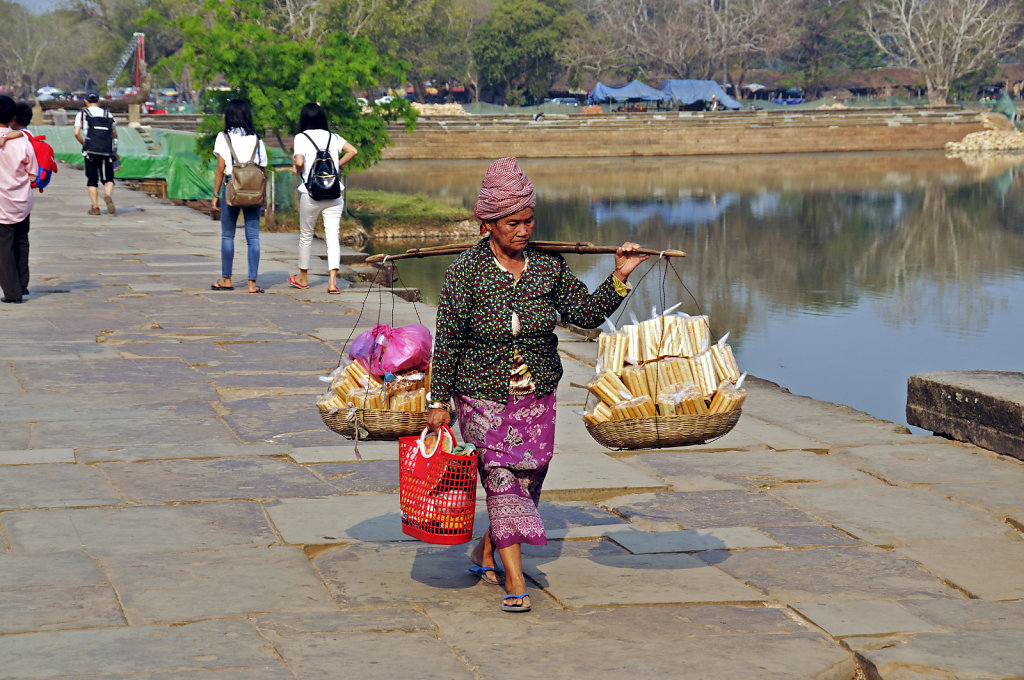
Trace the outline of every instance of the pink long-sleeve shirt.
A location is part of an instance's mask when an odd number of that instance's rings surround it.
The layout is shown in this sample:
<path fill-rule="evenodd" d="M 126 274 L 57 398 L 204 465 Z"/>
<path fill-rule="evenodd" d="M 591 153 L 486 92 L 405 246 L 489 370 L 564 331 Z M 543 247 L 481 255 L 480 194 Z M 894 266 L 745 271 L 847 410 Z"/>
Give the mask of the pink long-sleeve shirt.
<path fill-rule="evenodd" d="M 26 136 L 7 140 L 0 152 L 0 224 L 16 224 L 28 217 L 32 209 L 34 198 L 32 192 L 31 183 L 38 173 L 38 165 L 31 145 Z M 9 128 L 0 126 L 0 134 L 11 132 Z"/>

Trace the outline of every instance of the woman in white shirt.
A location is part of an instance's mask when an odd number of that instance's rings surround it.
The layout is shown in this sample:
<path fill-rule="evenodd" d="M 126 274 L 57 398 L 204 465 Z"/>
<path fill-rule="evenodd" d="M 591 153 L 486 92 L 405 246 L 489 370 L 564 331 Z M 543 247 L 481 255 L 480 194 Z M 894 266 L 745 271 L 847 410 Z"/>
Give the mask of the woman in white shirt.
<path fill-rule="evenodd" d="M 321 200 L 311 198 L 307 187 L 312 167 L 319 151 L 328 151 L 337 174 L 337 186 L 343 191 L 341 168 L 357 155 L 358 150 L 340 136 L 329 131 L 327 117 L 321 106 L 315 103 L 307 103 L 301 110 L 298 129 L 294 139 L 293 161 L 296 173 L 300 175 L 299 190 L 299 213 L 300 223 L 298 275 L 290 275 L 288 279 L 290 285 L 302 289 L 308 288 L 308 274 L 314 230 L 318 216 L 322 213 L 327 247 L 329 278 L 327 292 L 331 294 L 340 293 L 337 283 L 337 275 L 340 264 L 340 243 L 339 239 L 340 223 L 344 210 L 344 197 Z"/>
<path fill-rule="evenodd" d="M 267 152 L 264 144 L 256 132 L 249 103 L 245 100 L 233 99 L 226 102 L 224 131 L 218 133 L 214 147 L 217 163 L 214 181 L 213 209 L 221 208 L 221 235 L 222 277 L 210 287 L 214 290 L 233 290 L 232 271 L 236 225 L 239 213 L 243 215 L 248 261 L 248 293 L 264 293 L 263 289 L 256 284 L 260 253 L 259 230 L 261 206 L 241 207 L 229 206 L 224 199 L 223 192 L 230 178 L 233 165 L 231 147 L 240 163 L 248 161 L 256 148 L 255 162 L 262 167 L 267 167 Z"/>

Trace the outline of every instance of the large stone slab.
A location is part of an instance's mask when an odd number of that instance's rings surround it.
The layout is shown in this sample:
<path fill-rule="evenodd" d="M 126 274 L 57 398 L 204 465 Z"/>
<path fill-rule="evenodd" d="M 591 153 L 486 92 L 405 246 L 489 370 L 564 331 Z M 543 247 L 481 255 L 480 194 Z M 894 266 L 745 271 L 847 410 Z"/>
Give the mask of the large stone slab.
<path fill-rule="evenodd" d="M 43 555 L 0 555 L 0 571 L 3 575 L 0 585 L 0 633 L 20 633 L 67 628 L 122 626 L 126 624 L 116 593 L 97 563 L 93 558 L 80 550 Z"/>
<path fill-rule="evenodd" d="M 132 446 L 115 448 L 82 448 L 77 450 L 77 459 L 84 463 L 115 462 L 134 462 L 167 459 L 186 459 L 229 458 L 249 456 L 285 456 L 290 454 L 292 448 L 286 445 L 259 442 L 248 444 L 212 442 L 171 445 Z"/>
<path fill-rule="evenodd" d="M 356 541 L 401 541 L 414 540 L 401 532 L 401 515 L 398 494 L 348 494 L 329 498 L 303 498 L 283 499 L 265 505 L 266 512 L 286 543 L 297 545 L 310 545 L 340 543 Z"/>
<path fill-rule="evenodd" d="M 953 442 L 936 437 L 928 437 L 926 441 L 902 446 L 884 445 L 858 447 L 839 451 L 832 455 L 833 460 L 869 472 L 874 476 L 896 485 L 925 484 L 1014 484 L 1019 489 L 1024 487 L 1024 466 L 1012 459 L 998 456 L 982 449 Z"/>
<path fill-rule="evenodd" d="M 742 678 L 781 680 L 848 680 L 856 676 L 853 655 L 822 634 L 809 632 L 778 609 L 763 607 L 719 606 L 656 606 L 609 608 L 586 607 L 578 610 L 537 611 L 541 598 L 534 594 L 534 612 L 527 617 L 513 617 L 501 614 L 491 588 L 492 598 L 463 598 L 457 603 L 427 605 L 427 612 L 463 656 L 471 662 L 481 678 L 497 680 L 508 676 L 503 654 L 510 648 L 531 650 L 517 658 L 515 677 L 524 679 L 581 678 L 608 680 L 630 677 L 659 678 L 691 677 L 706 680 L 735 680 Z"/>
<path fill-rule="evenodd" d="M 835 638 L 854 636 L 885 635 L 896 633 L 933 630 L 937 627 L 909 613 L 896 602 L 885 600 L 860 600 L 856 601 L 822 602 L 802 602 L 791 605 L 793 609 Z"/>
<path fill-rule="evenodd" d="M 916 544 L 924 541 L 943 540 L 957 540 L 1001 537 L 1007 528 L 983 512 L 945 499 L 923 490 L 877 485 L 832 489 L 784 489 L 777 491 L 778 495 L 795 505 L 858 537 L 869 537 L 895 545 Z"/>
<path fill-rule="evenodd" d="M 425 680 L 471 680 L 480 677 L 471 671 L 447 641 L 439 639 L 431 632 L 403 633 L 366 632 L 354 633 L 329 633 L 315 632 L 302 635 L 292 635 L 275 640 L 275 648 L 299 678 L 330 678 L 339 675 L 339 660 L 343 659 L 343 676 L 353 678 L 393 677 L 398 678 L 421 678 Z"/>
<path fill-rule="evenodd" d="M 992 371 L 946 371 L 915 374 L 908 381 L 907 406 L 908 423 L 961 441 L 970 442 L 982 447 L 1024 460 L 1024 373 Z"/>
<path fill-rule="evenodd" d="M 604 454 L 598 453 L 579 453 L 561 452 L 553 456 L 542 492 L 542 498 L 549 500 L 587 500 L 594 501 L 611 498 L 626 493 L 637 493 L 667 489 L 664 483 Z"/>
<path fill-rule="evenodd" d="M 1016 630 L 1024 632 L 1024 601 L 1020 600 L 1008 602 L 991 602 L 974 599 L 952 600 L 925 600 L 916 599 L 901 601 L 903 608 L 914 615 L 933 624 L 936 628 L 978 631 L 991 630 Z"/>
<path fill-rule="evenodd" d="M 989 600 L 1009 600 L 1024 599 L 1024 542 L 1016 538 L 966 539 L 952 541 L 938 541 L 914 543 L 900 549 L 902 553 L 924 565 L 928 570 L 979 598 Z"/>
<path fill-rule="evenodd" d="M 75 457 L 74 450 L 70 448 L 56 448 L 52 449 L 8 450 L 0 450 L 0 465 L 18 465 L 64 463 L 75 463 Z"/>
<path fill-rule="evenodd" d="M 524 559 L 524 573 L 546 590 L 564 606 L 575 608 L 590 605 L 602 606 L 688 603 L 761 602 L 766 599 L 764 595 L 694 557 L 681 554 L 611 556 L 590 559 L 565 557 L 550 561 L 540 558 Z"/>
<path fill-rule="evenodd" d="M 788 551 L 768 550 L 714 551 L 698 554 L 702 560 L 767 593 L 773 598 L 786 603 L 806 602 L 922 598 L 944 598 L 959 599 L 961 595 L 924 570 L 918 563 L 893 553 L 871 548 L 846 548 L 837 547 Z"/>
<path fill-rule="evenodd" d="M 337 490 L 317 478 L 307 470 L 291 462 L 265 457 L 247 457 L 204 460 L 162 460 L 132 463 L 104 463 L 96 465 L 126 497 L 141 502 L 165 502 L 206 500 L 265 499 L 330 496 L 336 494 Z"/>
<path fill-rule="evenodd" d="M 749 527 L 727 527 L 727 528 L 672 531 L 650 533 L 637 531 L 615 534 L 612 539 L 634 554 L 643 554 L 693 552 L 716 549 L 732 550 L 750 548 L 783 547 L 778 542 Z"/>
<path fill-rule="evenodd" d="M 469 547 L 465 545 L 447 546 L 418 543 L 362 543 L 340 546 L 317 555 L 313 562 L 338 605 L 344 610 L 386 607 L 421 607 L 427 604 L 438 604 L 482 599 L 492 603 L 496 611 L 502 592 L 500 588 L 485 584 L 467 571 Z M 541 595 L 534 600 L 534 610 L 547 611 L 557 609 L 557 605 Z"/>
<path fill-rule="evenodd" d="M 82 678 L 93 676 L 127 678 L 150 677 L 169 677 L 180 680 L 252 678 L 256 680 L 290 680 L 294 678 L 280 658 L 248 621 L 212 621 L 174 627 L 160 626 L 120 627 L 0 636 L 0 656 L 4 661 L 0 671 L 0 679 Z M 183 675 L 166 675 L 179 670 Z"/>
<path fill-rule="evenodd" d="M 102 474 L 96 469 L 82 465 L 20 465 L 7 467 L 0 476 L 0 511 L 25 508 L 56 508 L 79 507 L 122 504 L 122 500 L 116 491 Z"/>
<path fill-rule="evenodd" d="M 358 443 L 358 457 L 356 453 L 356 443 L 343 440 L 338 438 L 339 444 L 331 446 L 297 446 L 292 449 L 291 458 L 300 464 L 339 463 L 354 462 L 358 460 L 398 460 L 398 443 L 393 441 L 362 441 Z"/>
<path fill-rule="evenodd" d="M 216 618 L 243 617 L 255 612 L 287 612 L 332 611 L 337 609 L 301 548 L 273 547 L 262 549 L 233 548 L 209 552 L 116 555 L 105 558 L 104 563 L 123 605 L 128 622 L 133 626 L 158 623 L 177 624 Z"/>
<path fill-rule="evenodd" d="M 903 678 L 954 678 L 958 680 L 1016 680 L 1024 667 L 1024 647 L 1020 643 L 1020 631 L 993 631 L 975 632 L 956 632 L 921 633 L 896 642 L 888 641 L 883 646 L 874 638 L 848 638 L 846 642 L 868 666 L 868 677 L 899 680 Z"/>
<path fill-rule="evenodd" d="M 226 502 L 165 506 L 131 506 L 115 508 L 87 508 L 64 510 L 9 512 L 0 515 L 0 524 L 14 551 L 20 553 L 47 553 L 83 549 L 94 555 L 175 552 L 218 549 L 228 547 L 255 547 L 272 545 L 279 542 L 259 504 L 243 502 Z"/>
<path fill-rule="evenodd" d="M 811 524 L 817 523 L 813 518 L 777 499 L 762 493 L 728 490 L 714 490 L 698 492 L 669 492 L 639 496 L 614 505 L 613 509 L 633 522 L 672 522 L 688 529 L 700 529 L 730 527 L 761 527 L 778 525 Z"/>

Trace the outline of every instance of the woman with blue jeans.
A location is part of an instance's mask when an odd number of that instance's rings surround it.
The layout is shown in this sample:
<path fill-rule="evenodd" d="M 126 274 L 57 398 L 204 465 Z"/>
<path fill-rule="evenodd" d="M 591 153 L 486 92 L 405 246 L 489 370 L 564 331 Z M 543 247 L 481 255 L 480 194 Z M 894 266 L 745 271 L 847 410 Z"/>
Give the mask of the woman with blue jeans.
<path fill-rule="evenodd" d="M 248 293 L 264 293 L 263 289 L 256 284 L 260 253 L 259 234 L 260 206 L 246 207 L 228 206 L 223 195 L 232 170 L 232 148 L 237 159 L 249 159 L 257 147 L 256 163 L 265 168 L 267 164 L 267 155 L 265 146 L 256 133 L 249 103 L 244 100 L 232 99 L 225 106 L 225 130 L 218 134 L 213 148 L 217 159 L 217 167 L 215 171 L 213 209 L 221 208 L 222 237 L 221 241 L 222 277 L 210 286 L 214 290 L 233 290 L 232 271 L 236 225 L 239 213 L 243 214 L 248 262 Z"/>

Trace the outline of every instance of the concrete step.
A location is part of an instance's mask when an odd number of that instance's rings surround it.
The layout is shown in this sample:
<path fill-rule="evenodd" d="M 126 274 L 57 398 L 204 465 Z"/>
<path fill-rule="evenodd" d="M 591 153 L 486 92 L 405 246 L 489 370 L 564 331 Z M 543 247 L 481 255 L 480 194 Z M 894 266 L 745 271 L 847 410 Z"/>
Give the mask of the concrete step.
<path fill-rule="evenodd" d="M 908 423 L 960 441 L 969 442 L 984 448 L 1024 460 L 1024 372 L 978 371 L 923 372 L 910 377 L 908 382 L 907 413 Z"/>

